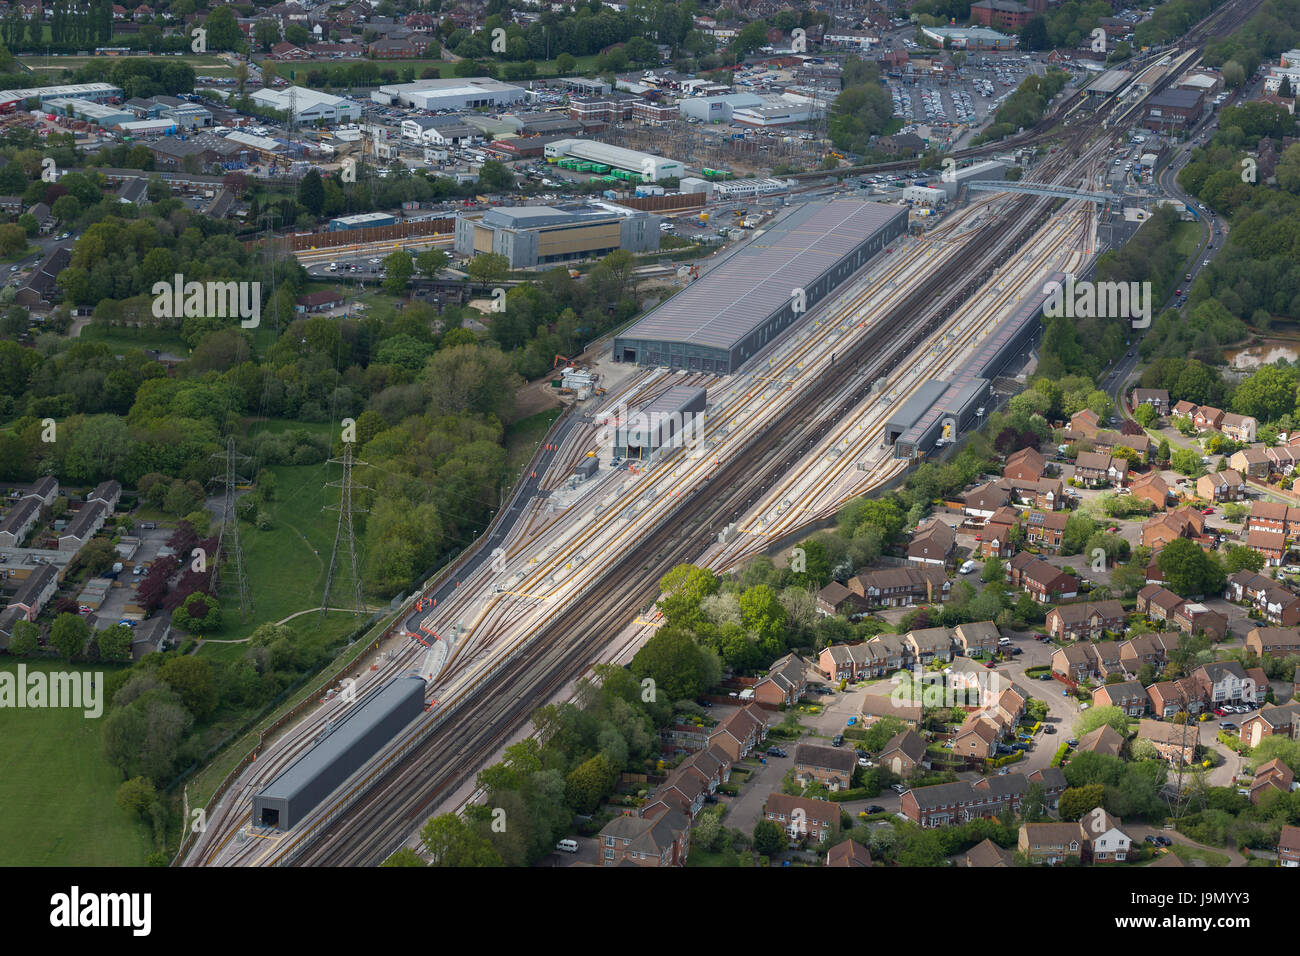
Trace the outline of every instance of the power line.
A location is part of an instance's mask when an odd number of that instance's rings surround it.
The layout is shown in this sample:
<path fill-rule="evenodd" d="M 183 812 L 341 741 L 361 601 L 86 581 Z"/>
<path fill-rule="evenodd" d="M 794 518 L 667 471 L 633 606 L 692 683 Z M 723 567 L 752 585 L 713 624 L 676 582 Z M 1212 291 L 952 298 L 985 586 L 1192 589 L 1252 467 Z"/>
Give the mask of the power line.
<path fill-rule="evenodd" d="M 363 614 L 362 592 L 355 538 L 353 518 L 354 510 L 352 497 L 353 487 L 353 442 L 345 442 L 342 459 L 329 459 L 329 463 L 340 463 L 344 467 L 341 481 L 327 483 L 327 487 L 337 487 L 341 489 L 339 506 L 326 506 L 328 510 L 338 510 L 339 518 L 321 603 L 320 614 L 322 621 L 329 606 L 329 597 L 339 556 L 340 543 L 346 535 L 346 549 L 351 570 L 354 614 L 359 617 Z M 364 466 L 368 463 L 358 461 L 354 463 Z M 366 490 L 373 490 L 361 485 Z"/>
<path fill-rule="evenodd" d="M 224 485 L 221 525 L 218 537 L 217 555 L 212 563 L 210 586 L 215 594 L 219 586 L 221 565 L 228 532 L 232 543 L 233 557 L 240 604 L 241 622 L 246 622 L 253 609 L 252 595 L 248 584 L 235 506 L 235 492 L 237 484 L 249 481 L 235 474 L 236 458 L 249 462 L 249 457 L 236 453 L 234 436 L 228 436 L 226 453 L 212 455 L 211 458 L 225 458 L 225 476 L 212 480 Z"/>

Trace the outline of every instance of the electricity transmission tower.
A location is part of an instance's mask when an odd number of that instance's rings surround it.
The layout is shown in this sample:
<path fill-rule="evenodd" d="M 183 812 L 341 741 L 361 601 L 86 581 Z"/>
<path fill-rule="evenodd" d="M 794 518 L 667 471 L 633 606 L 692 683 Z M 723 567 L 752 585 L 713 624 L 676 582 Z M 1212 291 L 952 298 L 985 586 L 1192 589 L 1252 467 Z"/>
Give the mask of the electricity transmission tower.
<path fill-rule="evenodd" d="M 329 606 L 329 597 L 339 559 L 340 541 L 346 537 L 346 550 L 352 578 L 352 598 L 354 615 L 359 618 L 364 610 L 353 522 L 353 514 L 359 511 L 353 507 L 353 478 L 352 471 L 354 464 L 363 466 L 368 463 L 353 460 L 353 443 L 345 441 L 342 459 L 331 458 L 328 462 L 342 464 L 343 476 L 339 482 L 328 482 L 326 486 L 341 488 L 339 506 L 326 506 L 328 510 L 338 510 L 339 518 L 321 603 L 320 616 L 322 621 Z M 358 486 L 368 491 L 366 486 Z"/>
<path fill-rule="evenodd" d="M 224 476 L 212 479 L 224 486 L 221 524 L 218 536 L 217 554 L 213 558 L 211 565 L 211 586 L 214 594 L 219 586 L 220 568 L 229 537 L 240 602 L 241 623 L 246 621 L 253 608 L 252 596 L 248 583 L 239 531 L 235 496 L 236 486 L 240 483 L 247 483 L 248 479 L 238 476 L 235 471 L 236 459 L 248 462 L 250 457 L 236 453 L 234 436 L 229 436 L 225 454 L 214 454 L 213 459 L 224 458 L 225 462 Z"/>

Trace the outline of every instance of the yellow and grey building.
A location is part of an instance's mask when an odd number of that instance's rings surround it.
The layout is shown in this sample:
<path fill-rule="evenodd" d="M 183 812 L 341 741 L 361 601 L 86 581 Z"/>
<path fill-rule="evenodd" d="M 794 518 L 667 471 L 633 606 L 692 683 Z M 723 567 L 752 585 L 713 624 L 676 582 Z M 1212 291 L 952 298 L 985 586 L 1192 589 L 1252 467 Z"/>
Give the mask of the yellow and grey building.
<path fill-rule="evenodd" d="M 594 204 L 557 207 L 533 206 L 491 208 L 481 215 L 457 215 L 455 231 L 455 250 L 459 255 L 470 256 L 491 252 L 506 256 L 511 268 L 526 268 L 600 257 L 619 249 L 636 253 L 658 250 L 660 236 L 659 217 L 637 210 Z"/>

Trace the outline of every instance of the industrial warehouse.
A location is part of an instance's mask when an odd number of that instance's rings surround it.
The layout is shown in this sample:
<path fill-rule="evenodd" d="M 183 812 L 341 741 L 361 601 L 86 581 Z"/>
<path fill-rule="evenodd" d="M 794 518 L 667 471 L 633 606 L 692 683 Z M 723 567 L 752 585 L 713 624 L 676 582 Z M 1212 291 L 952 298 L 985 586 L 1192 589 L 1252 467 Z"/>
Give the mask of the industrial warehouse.
<path fill-rule="evenodd" d="M 505 255 L 511 268 L 523 268 L 602 256 L 619 249 L 638 253 L 658 250 L 660 237 L 659 218 L 641 211 L 607 204 L 593 203 L 550 207 L 525 206 L 491 208 L 481 215 L 457 215 L 455 227 L 455 249 L 458 254 L 468 256 L 489 252 Z"/>
<path fill-rule="evenodd" d="M 417 676 L 395 678 L 377 692 L 360 702 L 350 705 L 341 719 L 301 757 L 253 797 L 253 820 L 255 825 L 286 830 L 301 822 L 311 811 L 394 738 L 398 732 L 423 712 L 425 681 Z"/>
<path fill-rule="evenodd" d="M 727 374 L 738 370 L 803 315 L 844 285 L 861 267 L 907 230 L 908 210 L 897 206 L 852 200 L 806 203 L 764 230 L 702 278 L 656 308 L 614 340 L 614 361 Z"/>
<path fill-rule="evenodd" d="M 683 163 L 652 154 L 584 139 L 571 138 L 558 140 L 547 144 L 543 150 L 548 163 L 570 159 L 618 170 L 640 181 L 656 181 L 668 178 L 681 178 L 685 173 Z"/>

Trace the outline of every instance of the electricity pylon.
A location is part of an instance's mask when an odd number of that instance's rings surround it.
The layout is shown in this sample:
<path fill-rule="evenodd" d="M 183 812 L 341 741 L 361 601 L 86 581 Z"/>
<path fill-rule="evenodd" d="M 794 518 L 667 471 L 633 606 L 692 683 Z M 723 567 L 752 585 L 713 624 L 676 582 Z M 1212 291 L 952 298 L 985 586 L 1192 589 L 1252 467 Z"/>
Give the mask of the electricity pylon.
<path fill-rule="evenodd" d="M 365 462 L 353 462 L 352 442 L 345 442 L 342 459 L 329 459 L 329 463 L 340 463 L 343 467 L 343 476 L 339 482 L 328 482 L 326 487 L 337 487 L 341 489 L 339 506 L 326 506 L 327 510 L 338 510 L 339 518 L 321 603 L 320 616 L 322 621 L 329 605 L 329 597 L 339 556 L 340 541 L 346 536 L 346 549 L 351 569 L 354 615 L 360 617 L 363 612 L 362 592 L 353 521 L 353 483 L 352 470 L 354 464 L 365 466 Z M 359 486 L 367 490 L 366 486 Z"/>
<path fill-rule="evenodd" d="M 212 479 L 224 486 L 221 524 L 218 536 L 217 554 L 213 557 L 211 565 L 211 587 L 215 594 L 219 585 L 219 571 L 229 534 L 240 603 L 241 622 L 245 622 L 253 609 L 253 601 L 247 579 L 235 505 L 235 493 L 237 484 L 249 481 L 237 475 L 235 469 L 236 460 L 249 461 L 250 457 L 236 453 L 234 436 L 227 438 L 226 453 L 211 456 L 225 459 L 224 476 Z"/>

